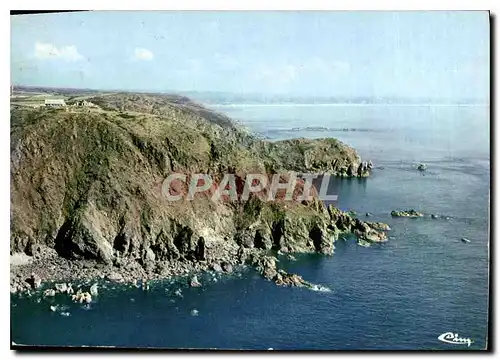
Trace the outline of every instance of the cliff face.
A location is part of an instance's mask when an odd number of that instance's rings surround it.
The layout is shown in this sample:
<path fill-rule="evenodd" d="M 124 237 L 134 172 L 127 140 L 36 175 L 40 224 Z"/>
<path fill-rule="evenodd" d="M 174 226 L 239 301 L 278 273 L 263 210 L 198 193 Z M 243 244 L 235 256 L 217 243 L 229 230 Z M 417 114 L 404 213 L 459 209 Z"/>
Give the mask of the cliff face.
<path fill-rule="evenodd" d="M 334 139 L 305 140 L 299 139 L 271 143 L 257 139 L 242 130 L 231 119 L 203 108 L 185 98 L 153 95 L 111 94 L 88 99 L 102 108 L 88 112 L 13 108 L 11 114 L 11 254 L 20 252 L 41 257 L 47 250 L 55 250 L 59 256 L 71 259 L 94 259 L 107 264 L 118 264 L 124 260 L 137 262 L 148 271 L 162 273 L 162 264 L 179 261 L 198 261 L 208 265 L 244 256 L 246 252 L 272 249 L 287 252 L 332 252 L 334 239 L 342 229 L 337 223 L 338 212 L 327 211 L 318 201 L 264 201 L 265 197 L 253 194 L 249 201 L 215 202 L 202 193 L 192 201 L 168 201 L 161 192 L 163 180 L 171 173 L 207 173 L 220 178 L 226 173 L 233 173 L 241 181 L 247 173 L 269 174 L 286 171 L 330 173 L 343 176 L 366 176 L 368 170 L 358 171 L 360 159 L 354 150 Z M 354 224 L 350 218 L 345 223 L 349 231 Z"/>

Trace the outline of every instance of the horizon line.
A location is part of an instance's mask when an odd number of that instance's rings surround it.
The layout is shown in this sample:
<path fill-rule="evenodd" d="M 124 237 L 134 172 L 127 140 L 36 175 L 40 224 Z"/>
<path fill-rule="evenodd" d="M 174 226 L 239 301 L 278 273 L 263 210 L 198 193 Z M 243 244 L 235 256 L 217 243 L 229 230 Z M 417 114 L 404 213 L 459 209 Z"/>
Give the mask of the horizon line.
<path fill-rule="evenodd" d="M 52 90 L 76 90 L 96 92 L 116 92 L 133 93 L 156 94 L 172 95 L 199 94 L 214 94 L 244 96 L 283 97 L 310 99 L 345 99 L 378 99 L 382 100 L 387 99 L 393 99 L 408 100 L 412 99 L 417 101 L 407 103 L 407 105 L 426 105 L 417 100 L 428 101 L 435 100 L 437 103 L 432 102 L 426 103 L 430 105 L 440 105 L 437 101 L 443 101 L 442 105 L 473 105 L 490 106 L 489 99 L 471 98 L 449 98 L 427 97 L 422 96 L 414 97 L 391 95 L 379 96 L 371 95 L 304 95 L 285 93 L 263 93 L 253 92 L 241 93 L 228 91 L 208 90 L 158 90 L 136 89 L 127 89 L 109 88 L 105 89 L 78 87 L 50 86 L 41 85 L 33 85 L 11 84 L 10 87 L 15 89 L 16 87 L 27 88 L 38 88 Z M 331 103 L 307 103 L 301 104 L 297 103 L 292 105 L 364 105 L 402 105 L 405 103 L 386 103 L 382 102 L 376 103 L 370 103 L 354 102 L 342 103 L 335 102 Z M 240 106 L 269 105 L 273 104 L 246 103 L 226 104 L 213 103 L 212 105 L 225 106 L 231 106 L 236 105 Z M 286 103 L 279 103 L 285 106 Z"/>

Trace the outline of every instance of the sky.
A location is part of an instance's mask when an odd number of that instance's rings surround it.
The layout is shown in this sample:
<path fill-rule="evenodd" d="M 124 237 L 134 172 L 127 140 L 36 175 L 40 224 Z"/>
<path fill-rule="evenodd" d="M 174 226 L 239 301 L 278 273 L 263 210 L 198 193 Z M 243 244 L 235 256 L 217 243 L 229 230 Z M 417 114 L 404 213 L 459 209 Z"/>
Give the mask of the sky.
<path fill-rule="evenodd" d="M 489 14 L 485 12 L 430 12 L 381 12 L 277 11 L 273 12 L 185 11 L 99 11 L 11 16 L 11 83 L 16 85 L 152 91 L 214 91 L 236 93 L 281 94 L 301 96 L 386 97 L 465 99 L 489 99 Z"/>

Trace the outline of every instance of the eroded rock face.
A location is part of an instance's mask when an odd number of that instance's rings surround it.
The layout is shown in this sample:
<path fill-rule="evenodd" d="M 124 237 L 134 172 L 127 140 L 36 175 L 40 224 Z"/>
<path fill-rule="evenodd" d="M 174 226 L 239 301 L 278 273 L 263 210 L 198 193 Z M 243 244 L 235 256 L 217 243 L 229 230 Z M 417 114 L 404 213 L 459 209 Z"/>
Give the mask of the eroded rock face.
<path fill-rule="evenodd" d="M 98 259 L 109 265 L 113 259 L 113 250 L 112 246 L 103 235 L 99 227 L 100 221 L 90 206 L 89 208 L 81 209 L 75 212 L 70 220 L 63 224 L 55 240 L 56 250 L 61 256 L 72 258 Z"/>

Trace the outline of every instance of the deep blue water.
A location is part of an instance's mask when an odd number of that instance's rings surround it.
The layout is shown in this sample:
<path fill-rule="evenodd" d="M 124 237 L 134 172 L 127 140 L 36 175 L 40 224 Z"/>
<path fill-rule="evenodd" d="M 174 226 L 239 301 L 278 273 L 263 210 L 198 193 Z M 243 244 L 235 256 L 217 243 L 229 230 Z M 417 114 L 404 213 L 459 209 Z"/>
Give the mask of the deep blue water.
<path fill-rule="evenodd" d="M 372 213 L 370 220 L 387 222 L 392 228 L 388 242 L 367 248 L 358 246 L 352 238 L 337 241 L 334 256 L 301 255 L 293 262 L 281 259 L 282 266 L 323 287 L 325 291 L 278 287 L 263 279 L 250 269 L 244 269 L 230 276 L 203 275 L 203 288 L 189 288 L 183 281 L 158 283 L 148 292 L 124 286 L 104 290 L 89 309 L 67 302 L 69 317 L 48 310 L 52 301 L 62 305 L 64 300 L 11 297 L 12 341 L 25 344 L 72 345 L 107 345 L 137 347 L 264 349 L 468 349 L 465 345 L 446 344 L 437 339 L 440 334 L 451 331 L 472 339 L 471 349 L 485 349 L 487 339 L 489 175 L 489 111 L 487 107 L 471 106 L 240 106 L 216 108 L 235 118 L 253 130 L 272 139 L 333 136 L 356 148 L 364 159 L 372 159 L 376 168 L 368 179 L 340 179 L 334 183 L 339 195 L 338 206 L 345 210 L 354 209 L 362 219 L 366 211 Z M 424 218 L 414 219 L 389 217 L 391 210 L 409 208 L 440 215 L 439 219 Z M 291 129 L 320 125 L 334 131 L 297 131 Z M 420 162 L 428 163 L 428 170 L 422 174 L 411 166 Z M 335 131 L 343 128 L 363 129 L 364 131 Z M 173 293 L 182 287 L 182 299 Z M 461 237 L 471 239 L 470 243 L 460 242 Z"/>

